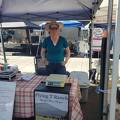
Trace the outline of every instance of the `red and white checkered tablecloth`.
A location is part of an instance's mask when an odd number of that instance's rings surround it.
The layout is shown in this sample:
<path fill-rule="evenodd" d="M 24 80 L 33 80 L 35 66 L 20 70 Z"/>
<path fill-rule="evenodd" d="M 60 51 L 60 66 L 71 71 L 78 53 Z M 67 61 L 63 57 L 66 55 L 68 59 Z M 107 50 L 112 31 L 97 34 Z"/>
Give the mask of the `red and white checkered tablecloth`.
<path fill-rule="evenodd" d="M 34 91 L 35 89 L 41 82 L 42 81 L 46 79 L 46 76 L 39 76 L 35 75 L 31 80 L 27 81 L 21 80 L 16 80 L 20 78 L 20 75 L 17 75 L 15 79 L 16 83 L 16 88 L 15 105 L 14 116 L 18 118 L 29 118 L 34 116 Z M 82 120 L 83 118 L 83 116 L 79 102 L 80 98 L 80 91 L 79 86 L 76 80 L 70 79 L 67 81 L 72 83 L 70 91 L 70 96 L 69 100 L 70 100 L 69 105 L 69 109 L 70 115 L 69 113 L 70 117 L 69 115 L 70 120 Z"/>

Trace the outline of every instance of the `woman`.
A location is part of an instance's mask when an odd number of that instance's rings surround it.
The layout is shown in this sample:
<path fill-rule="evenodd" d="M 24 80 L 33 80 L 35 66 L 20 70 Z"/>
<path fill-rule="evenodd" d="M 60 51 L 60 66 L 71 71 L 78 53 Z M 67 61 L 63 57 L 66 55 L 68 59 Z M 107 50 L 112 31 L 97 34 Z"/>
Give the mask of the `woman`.
<path fill-rule="evenodd" d="M 61 27 L 61 24 L 57 22 L 53 21 L 46 24 L 46 30 L 48 30 L 48 31 L 50 35 L 51 36 L 46 37 L 43 42 L 42 46 L 41 53 L 42 62 L 47 64 L 46 68 L 48 75 L 51 74 L 66 74 L 66 70 L 65 65 L 68 61 L 70 57 L 70 52 L 67 41 L 65 38 L 59 35 L 59 31 Z M 64 60 L 64 56 L 65 54 L 65 58 Z"/>

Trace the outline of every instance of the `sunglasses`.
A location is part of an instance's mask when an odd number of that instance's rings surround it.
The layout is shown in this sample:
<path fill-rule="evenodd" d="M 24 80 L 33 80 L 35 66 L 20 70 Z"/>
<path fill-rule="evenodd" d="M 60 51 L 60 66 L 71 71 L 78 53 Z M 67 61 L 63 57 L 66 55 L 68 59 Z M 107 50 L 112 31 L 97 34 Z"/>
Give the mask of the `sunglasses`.
<path fill-rule="evenodd" d="M 59 28 L 57 27 L 50 27 L 51 30 L 57 30 Z"/>

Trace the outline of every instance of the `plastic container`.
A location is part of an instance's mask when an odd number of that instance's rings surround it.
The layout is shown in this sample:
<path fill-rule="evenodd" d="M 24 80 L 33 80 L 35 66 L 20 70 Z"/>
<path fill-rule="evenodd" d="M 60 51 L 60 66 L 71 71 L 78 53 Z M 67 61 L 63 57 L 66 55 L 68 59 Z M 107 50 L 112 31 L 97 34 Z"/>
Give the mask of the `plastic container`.
<path fill-rule="evenodd" d="M 5 72 L 8 68 L 8 64 L 6 62 L 4 65 L 4 70 Z"/>

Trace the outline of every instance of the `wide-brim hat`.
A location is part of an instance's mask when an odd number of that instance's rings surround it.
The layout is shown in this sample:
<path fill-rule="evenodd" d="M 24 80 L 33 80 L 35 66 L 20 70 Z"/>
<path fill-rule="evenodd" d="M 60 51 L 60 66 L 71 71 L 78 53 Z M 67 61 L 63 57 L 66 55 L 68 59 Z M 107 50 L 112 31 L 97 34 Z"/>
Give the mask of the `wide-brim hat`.
<path fill-rule="evenodd" d="M 45 25 L 45 30 L 49 32 L 51 26 L 54 25 L 58 26 L 58 28 L 59 30 L 63 28 L 64 27 L 63 23 L 54 21 L 48 21 Z"/>

